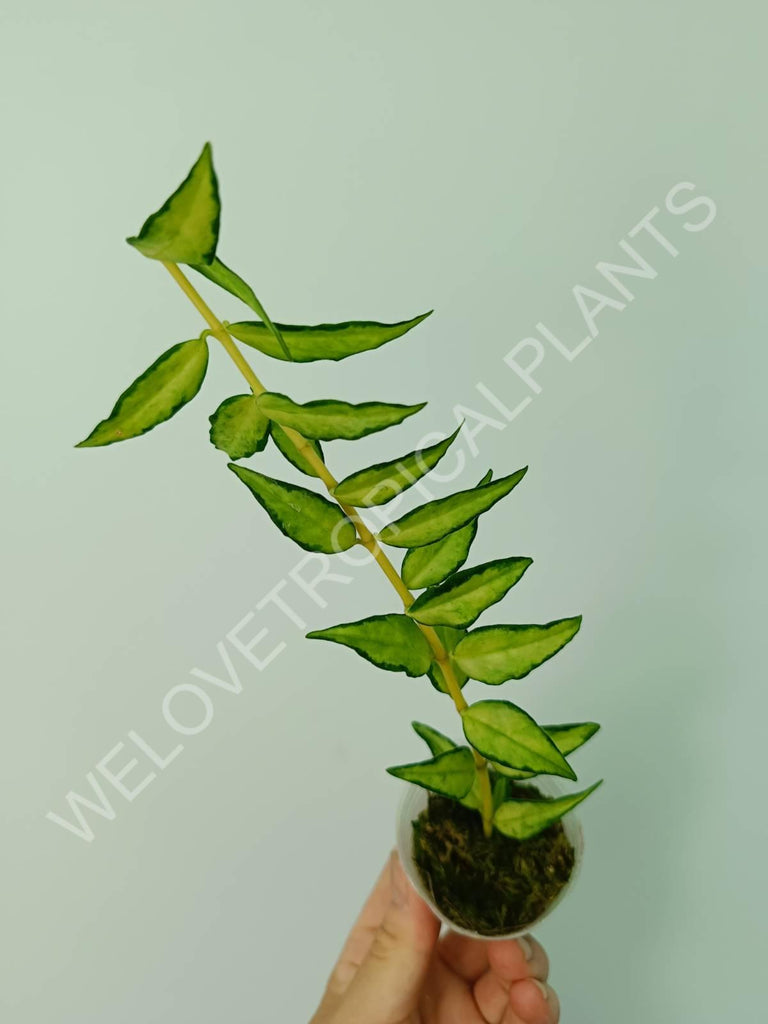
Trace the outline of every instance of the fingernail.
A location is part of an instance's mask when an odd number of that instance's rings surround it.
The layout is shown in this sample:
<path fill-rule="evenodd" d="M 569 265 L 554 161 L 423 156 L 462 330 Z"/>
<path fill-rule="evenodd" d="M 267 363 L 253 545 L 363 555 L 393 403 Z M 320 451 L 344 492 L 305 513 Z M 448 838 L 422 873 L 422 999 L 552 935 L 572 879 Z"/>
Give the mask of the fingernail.
<path fill-rule="evenodd" d="M 391 890 L 391 901 L 393 905 L 400 907 L 404 906 L 407 902 L 408 890 L 407 891 L 408 882 L 399 860 L 397 852 L 393 851 L 390 860 Z"/>
<path fill-rule="evenodd" d="M 533 957 L 533 947 L 530 941 L 527 937 L 521 937 L 517 939 L 518 944 L 522 950 L 526 961 L 530 961 Z"/>
<path fill-rule="evenodd" d="M 549 999 L 549 990 L 548 986 L 544 983 L 536 979 L 532 979 L 534 983 L 539 989 L 547 1002 Z"/>

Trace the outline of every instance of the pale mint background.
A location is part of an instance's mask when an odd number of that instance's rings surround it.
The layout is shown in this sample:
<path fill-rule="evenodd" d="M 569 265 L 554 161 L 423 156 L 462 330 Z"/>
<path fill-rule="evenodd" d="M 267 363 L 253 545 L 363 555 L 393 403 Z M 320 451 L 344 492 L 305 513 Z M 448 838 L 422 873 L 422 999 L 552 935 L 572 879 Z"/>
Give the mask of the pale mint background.
<path fill-rule="evenodd" d="M 455 403 L 490 412 L 474 385 L 482 381 L 511 407 L 527 393 L 502 357 L 541 320 L 571 345 L 585 334 L 571 287 L 599 287 L 595 263 L 620 259 L 619 241 L 656 204 L 658 226 L 680 251 L 675 260 L 647 235 L 634 239 L 659 276 L 629 283 L 637 299 L 622 312 L 604 310 L 595 342 L 572 364 L 550 350 L 537 373 L 542 392 L 510 428 L 483 430 L 461 481 L 532 465 L 526 484 L 484 520 L 474 558 L 530 553 L 537 563 L 498 613 L 514 622 L 585 612 L 583 636 L 557 660 L 503 693 L 543 720 L 599 719 L 605 730 L 577 760 L 582 780 L 608 779 L 584 811 L 588 857 L 576 892 L 543 929 L 567 1024 L 711 1024 L 762 1017 L 766 954 L 765 623 L 765 19 L 759 3 L 450 2 L 193 2 L 26 2 L 2 12 L 4 552 L 2 939 L 0 998 L 8 1024 L 305 1023 L 345 932 L 391 843 L 399 788 L 382 767 L 421 755 L 407 724 L 414 716 L 455 731 L 453 709 L 422 682 L 379 673 L 340 648 L 314 646 L 273 606 L 252 620 L 288 646 L 264 673 L 242 667 L 242 695 L 209 688 L 216 718 L 132 804 L 114 794 L 115 821 L 96 818 L 90 846 L 45 819 L 131 728 L 165 752 L 177 741 L 161 716 L 162 697 L 194 668 L 217 672 L 216 645 L 297 562 L 296 548 L 278 536 L 207 443 L 207 414 L 242 385 L 219 351 L 202 397 L 173 422 L 142 440 L 100 451 L 72 450 L 128 382 L 168 346 L 202 327 L 164 272 L 122 243 L 184 175 L 205 139 L 212 139 L 224 197 L 221 253 L 249 278 L 275 317 L 300 322 L 438 312 L 408 341 L 348 363 L 290 368 L 257 360 L 269 386 L 309 397 L 431 401 L 421 419 L 357 446 L 329 446 L 337 473 L 404 451 L 428 429 L 449 429 Z M 397 607 L 382 580 L 368 569 L 353 588 L 327 585 L 324 611 L 292 584 L 282 594 L 312 627 Z M 698 233 L 663 209 L 668 190 L 685 180 L 717 202 L 717 219 Z M 214 296 L 222 316 L 241 317 L 237 302 Z"/>

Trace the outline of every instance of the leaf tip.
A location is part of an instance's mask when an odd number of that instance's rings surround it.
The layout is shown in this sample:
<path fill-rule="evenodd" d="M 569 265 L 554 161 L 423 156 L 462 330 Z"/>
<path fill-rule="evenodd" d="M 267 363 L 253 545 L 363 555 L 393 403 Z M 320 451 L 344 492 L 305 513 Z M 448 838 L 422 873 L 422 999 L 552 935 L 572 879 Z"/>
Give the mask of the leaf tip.
<path fill-rule="evenodd" d="M 86 448 L 102 446 L 106 442 L 99 440 L 96 436 L 98 427 L 93 430 L 82 440 L 74 445 L 74 448 Z"/>

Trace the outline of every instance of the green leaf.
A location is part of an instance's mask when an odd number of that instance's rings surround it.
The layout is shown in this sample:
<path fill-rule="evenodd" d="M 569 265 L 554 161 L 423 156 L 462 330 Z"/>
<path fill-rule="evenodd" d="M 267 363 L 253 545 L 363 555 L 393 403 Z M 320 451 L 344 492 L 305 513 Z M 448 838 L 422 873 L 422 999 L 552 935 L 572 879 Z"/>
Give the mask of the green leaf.
<path fill-rule="evenodd" d="M 542 726 L 543 730 L 549 735 L 562 754 L 566 757 L 584 744 L 599 730 L 600 726 L 596 723 L 588 722 L 576 724 Z M 532 777 L 537 773 L 519 771 L 494 763 L 493 767 L 502 774 L 512 779 L 523 779 Z"/>
<path fill-rule="evenodd" d="M 587 789 L 575 794 L 554 799 L 530 800 L 513 800 L 503 803 L 496 811 L 494 818 L 494 826 L 506 836 L 520 840 L 531 838 L 559 820 L 589 796 L 602 784 L 601 780 Z"/>
<path fill-rule="evenodd" d="M 230 462 L 229 467 L 248 488 L 280 530 L 304 549 L 313 552 L 334 553 L 348 549 L 356 543 L 357 535 L 353 525 L 337 505 L 308 489 L 278 480 Z"/>
<path fill-rule="evenodd" d="M 300 450 L 294 444 L 277 423 L 272 422 L 270 434 L 276 446 L 287 460 L 301 472 L 309 476 L 318 477 L 318 473 L 312 464 Z M 323 451 L 318 441 L 305 439 L 317 456 L 324 461 Z"/>
<path fill-rule="evenodd" d="M 408 550 L 402 562 L 401 575 L 409 589 L 418 589 L 440 583 L 463 565 L 467 558 L 478 529 L 478 521 L 476 517 L 467 525 L 430 544 Z M 479 485 L 488 484 L 492 478 L 491 470 L 480 480 Z"/>
<path fill-rule="evenodd" d="M 175 263 L 210 264 L 214 258 L 218 239 L 220 215 L 220 203 L 217 178 L 213 167 L 211 145 L 206 143 L 200 156 L 183 182 L 158 211 L 152 214 L 145 222 L 137 236 L 130 237 L 126 240 L 147 257 Z"/>
<path fill-rule="evenodd" d="M 372 466 L 348 476 L 333 489 L 334 496 L 348 505 L 359 507 L 371 507 L 386 503 L 411 486 L 433 469 L 445 454 L 459 433 L 461 425 L 449 437 L 430 447 L 412 452 L 398 459 Z"/>
<path fill-rule="evenodd" d="M 164 353 L 120 395 L 110 415 L 99 423 L 94 430 L 75 447 L 102 446 L 141 435 L 172 416 L 198 393 L 204 379 L 208 362 L 208 345 L 202 337 L 174 345 Z"/>
<path fill-rule="evenodd" d="M 392 613 L 374 616 L 357 621 L 310 632 L 306 638 L 328 640 L 350 647 L 367 660 L 381 668 L 391 671 L 401 671 L 414 678 L 426 674 L 430 666 L 432 655 L 428 642 L 413 621 L 403 614 Z"/>
<path fill-rule="evenodd" d="M 270 332 L 282 352 L 281 358 L 288 360 L 293 359 L 280 332 L 272 322 L 250 286 L 237 274 L 216 257 L 209 265 L 203 264 L 193 265 L 192 268 L 222 288 L 241 300 L 258 314 L 264 322 L 261 326 Z"/>
<path fill-rule="evenodd" d="M 335 324 L 323 324 L 311 326 L 298 326 L 279 323 L 275 324 L 290 352 L 290 358 L 298 363 L 325 359 L 337 361 L 358 353 L 375 349 L 389 341 L 402 336 L 429 316 L 430 311 L 410 320 L 389 324 L 367 321 L 351 321 Z M 262 322 L 244 321 L 228 325 L 228 330 L 240 341 L 272 357 L 285 360 L 286 356 L 267 326 Z"/>
<path fill-rule="evenodd" d="M 467 525 L 430 544 L 410 549 L 406 553 L 401 566 L 401 576 L 406 585 L 412 590 L 422 588 L 440 582 L 465 563 L 478 529 L 478 520 L 474 519 Z"/>
<path fill-rule="evenodd" d="M 495 686 L 510 679 L 520 679 L 554 655 L 576 635 L 581 625 L 581 616 L 557 620 L 543 625 L 502 625 L 481 627 L 470 632 L 457 646 L 454 657 L 457 663 L 472 678 Z"/>
<path fill-rule="evenodd" d="M 266 392 L 258 397 L 260 407 L 264 414 L 284 427 L 292 428 L 307 438 L 318 440 L 346 439 L 354 440 L 396 424 L 423 409 L 426 403 L 410 406 L 372 402 L 361 403 L 356 405 L 334 400 L 315 400 L 302 405 L 281 394 Z"/>
<path fill-rule="evenodd" d="M 215 257 L 209 264 L 192 264 L 193 269 L 237 298 L 260 315 L 261 305 L 250 286 L 236 273 L 223 263 L 219 258 Z"/>
<path fill-rule="evenodd" d="M 234 460 L 248 457 L 264 449 L 268 440 L 270 424 L 267 418 L 260 411 L 255 397 L 251 394 L 233 396 L 224 400 L 210 418 L 211 427 L 210 440 L 216 448 L 225 452 Z"/>
<path fill-rule="evenodd" d="M 479 774 L 475 771 L 475 777 L 472 786 L 466 796 L 459 800 L 460 804 L 468 809 L 480 811 L 483 806 L 483 793 Z M 497 777 L 494 785 L 493 796 L 495 806 L 505 798 L 507 786 L 506 780 L 501 778 Z M 500 798 L 497 800 L 497 793 Z"/>
<path fill-rule="evenodd" d="M 492 797 L 494 810 L 496 809 L 506 800 L 508 788 L 508 781 L 502 776 L 497 776 L 493 784 Z"/>
<path fill-rule="evenodd" d="M 464 629 L 460 629 L 444 626 L 436 626 L 435 630 L 443 646 L 450 656 L 458 643 L 468 632 Z M 428 674 L 433 686 L 441 692 L 448 694 L 449 691 L 444 679 L 442 669 L 437 662 L 433 661 Z M 460 689 L 466 684 L 468 677 L 455 662 L 451 663 Z"/>
<path fill-rule="evenodd" d="M 472 787 L 467 795 L 459 801 L 461 805 L 471 810 L 481 811 L 483 806 L 483 798 L 482 787 L 480 783 L 480 776 L 476 773 L 475 779 Z M 507 780 L 497 776 L 495 780 L 492 794 L 494 807 L 496 807 L 502 800 L 506 798 Z"/>
<path fill-rule="evenodd" d="M 466 738 L 477 751 L 485 757 L 507 767 L 576 779 L 575 774 L 552 740 L 525 711 L 508 701 L 496 700 L 484 700 L 471 705 L 462 712 L 462 722 Z"/>
<path fill-rule="evenodd" d="M 429 544 L 464 526 L 489 509 L 511 491 L 523 478 L 527 471 L 527 466 L 515 473 L 490 483 L 429 502 L 407 513 L 399 519 L 383 528 L 378 537 L 383 542 L 396 547 L 418 547 Z"/>
<path fill-rule="evenodd" d="M 536 777 L 539 773 L 510 768 L 492 761 L 488 761 L 495 771 L 509 779 L 518 780 L 526 780 Z"/>
<path fill-rule="evenodd" d="M 592 722 L 568 724 L 544 726 L 545 730 L 565 756 L 580 748 L 600 730 L 600 724 Z"/>
<path fill-rule="evenodd" d="M 415 784 L 436 793 L 457 799 L 464 797 L 472 787 L 475 775 L 474 758 L 468 747 L 461 747 L 446 752 L 426 761 L 388 768 L 387 772 L 396 777 Z"/>
<path fill-rule="evenodd" d="M 421 594 L 406 612 L 417 621 L 427 625 L 451 625 L 457 627 L 469 627 L 489 607 L 503 598 L 510 588 L 518 582 L 532 562 L 531 558 L 505 558 L 492 561 L 457 573 L 438 586 L 430 589 Z"/>
<path fill-rule="evenodd" d="M 459 801 L 461 805 L 471 810 L 482 810 L 483 802 L 482 790 L 478 773 L 475 770 L 475 777 L 472 785 L 468 793 Z"/>
<path fill-rule="evenodd" d="M 427 743 L 434 757 L 449 750 L 456 749 L 457 745 L 448 737 L 431 727 L 419 722 L 413 722 L 412 725 L 417 734 Z M 482 806 L 482 793 L 479 776 L 475 771 L 475 777 L 469 791 L 459 802 L 468 809 L 479 810 Z M 503 780 L 498 778 L 493 793 L 500 792 L 499 787 Z M 503 791 L 506 793 L 506 782 Z M 513 771 L 505 768 L 504 771 Z"/>
<path fill-rule="evenodd" d="M 451 739 L 433 728 L 421 722 L 415 721 L 411 723 L 414 730 L 420 738 L 426 742 L 433 756 L 436 756 L 458 747 Z"/>

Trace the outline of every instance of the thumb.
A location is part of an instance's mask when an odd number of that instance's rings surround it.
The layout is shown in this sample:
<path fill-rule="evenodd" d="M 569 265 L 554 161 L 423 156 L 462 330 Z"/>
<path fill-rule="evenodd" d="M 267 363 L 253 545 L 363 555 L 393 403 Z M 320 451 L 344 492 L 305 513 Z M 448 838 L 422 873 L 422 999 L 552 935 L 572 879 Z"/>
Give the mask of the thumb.
<path fill-rule="evenodd" d="M 397 854 L 393 851 L 390 861 L 390 901 L 375 935 L 370 949 L 346 994 L 343 1004 L 343 1021 L 353 1024 L 399 1024 L 408 1020 L 417 1007 L 421 990 L 440 931 L 439 921 L 410 885 Z"/>

